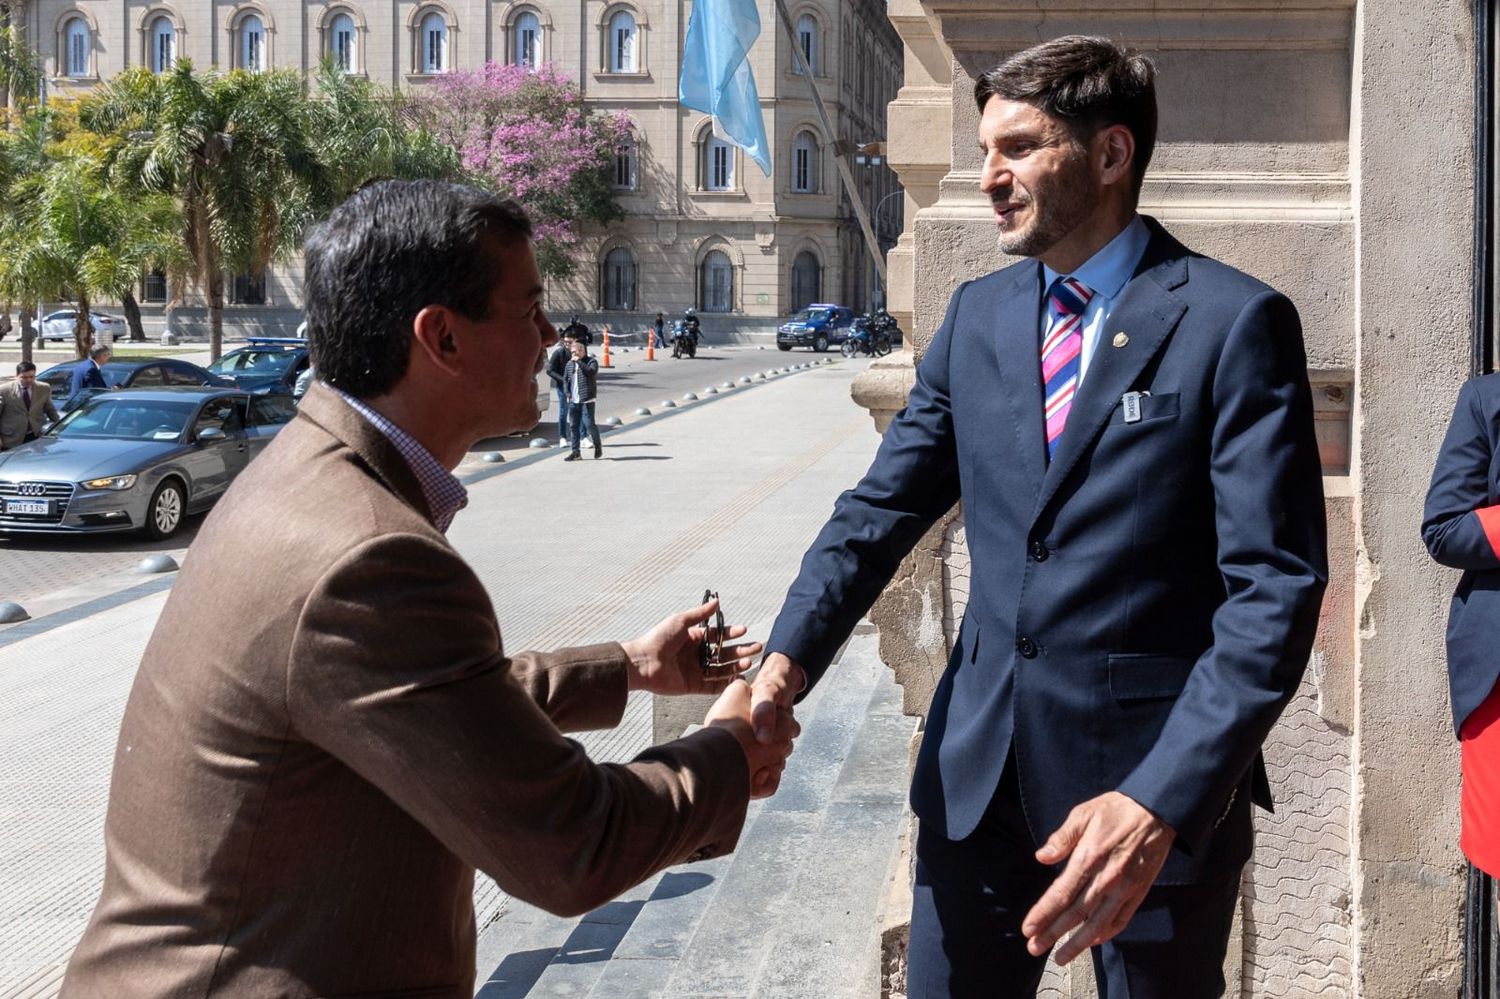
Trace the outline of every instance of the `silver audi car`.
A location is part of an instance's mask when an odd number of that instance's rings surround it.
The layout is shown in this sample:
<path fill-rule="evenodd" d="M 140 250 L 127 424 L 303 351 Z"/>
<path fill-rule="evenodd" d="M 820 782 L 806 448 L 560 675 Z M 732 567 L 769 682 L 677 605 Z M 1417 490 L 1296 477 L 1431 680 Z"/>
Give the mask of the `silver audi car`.
<path fill-rule="evenodd" d="M 108 392 L 95 396 L 51 426 L 41 438 L 0 454 L 0 533 L 142 531 L 155 540 L 176 533 L 186 515 L 209 507 L 297 410 L 290 395 L 254 395 L 232 388 L 186 387 Z"/>

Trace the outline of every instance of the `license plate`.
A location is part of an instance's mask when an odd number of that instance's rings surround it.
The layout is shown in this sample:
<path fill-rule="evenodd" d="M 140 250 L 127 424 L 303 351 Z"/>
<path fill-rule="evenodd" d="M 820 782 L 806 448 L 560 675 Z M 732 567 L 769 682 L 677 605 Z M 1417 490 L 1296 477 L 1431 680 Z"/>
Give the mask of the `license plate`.
<path fill-rule="evenodd" d="M 5 504 L 5 512 L 9 514 L 30 515 L 50 515 L 50 503 L 46 500 L 14 499 L 6 499 Z"/>

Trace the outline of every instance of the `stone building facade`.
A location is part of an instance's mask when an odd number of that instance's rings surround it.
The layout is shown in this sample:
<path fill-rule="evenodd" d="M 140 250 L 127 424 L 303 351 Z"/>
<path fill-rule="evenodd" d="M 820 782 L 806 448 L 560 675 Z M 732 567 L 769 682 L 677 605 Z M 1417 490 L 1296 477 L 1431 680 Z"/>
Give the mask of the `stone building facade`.
<path fill-rule="evenodd" d="M 1476 70 L 1493 56 L 1493 40 L 1475 24 L 1485 5 L 1442 0 L 1413 5 L 1386 0 L 1166 0 L 1119 3 L 946 0 L 891 0 L 890 15 L 906 46 L 905 81 L 889 111 L 889 152 L 908 199 L 905 229 L 890 259 L 892 309 L 915 334 L 918 359 L 959 282 L 1000 267 L 989 206 L 980 194 L 973 79 L 1008 55 L 1043 40 L 1069 33 L 1105 34 L 1150 53 L 1160 70 L 1161 134 L 1141 206 L 1191 247 L 1228 261 L 1290 294 L 1303 316 L 1325 471 L 1332 579 L 1305 683 L 1266 747 L 1278 812 L 1257 814 L 1257 839 L 1226 971 L 1232 997 L 1456 997 L 1461 980 L 1464 865 L 1458 849 L 1458 757 L 1447 706 L 1442 628 L 1456 575 L 1430 562 L 1418 534 L 1428 477 L 1459 386 L 1469 373 L 1484 274 L 1476 263 L 1476 185 L 1494 183 L 1475 167 Z M 908 711 L 923 712 L 961 619 L 971 572 L 959 509 L 927 536 L 874 610 L 884 655 L 904 685 Z M 883 421 L 899 408 L 912 378 L 912 357 L 894 355 L 858 379 L 854 396 Z M 1049 971 L 1043 995 L 1074 998 L 1094 994 L 1088 961 Z M 896 898 L 886 930 L 898 992 L 902 901 Z"/>
<path fill-rule="evenodd" d="M 711 316 L 708 331 L 770 334 L 779 318 L 812 301 L 830 299 L 865 308 L 871 293 L 868 257 L 836 170 L 835 155 L 884 138 L 884 109 L 901 83 L 900 41 L 874 0 L 787 0 L 794 35 L 830 115 L 836 135 L 825 135 L 774 0 L 757 0 L 763 31 L 751 54 L 775 167 L 768 178 L 738 150 L 713 138 L 707 117 L 677 105 L 680 54 L 691 8 L 689 0 L 409 0 L 383 4 L 355 0 L 30 0 L 17 18 L 42 60 L 49 94 L 77 95 L 129 66 L 162 70 L 178 57 L 221 70 L 293 69 L 310 74 L 329 56 L 343 69 L 401 89 L 424 86 L 444 71 L 476 68 L 487 62 L 554 64 L 576 80 L 592 105 L 629 112 L 636 126 L 632 145 L 618 155 L 613 174 L 626 219 L 586 234 L 577 275 L 549 286 L 547 305 L 554 313 L 582 312 L 635 329 L 658 309 L 671 313 L 693 306 Z M 248 274 L 232 282 L 226 323 L 245 332 L 291 330 L 300 318 L 300 264 L 276 266 L 262 281 Z M 883 165 L 854 167 L 860 196 L 871 212 L 895 189 L 895 175 Z M 166 301 L 162 283 L 146 281 L 139 296 L 148 307 Z M 192 326 L 203 317 L 191 295 L 175 321 Z M 883 215 L 893 243 L 900 208 L 887 199 Z"/>

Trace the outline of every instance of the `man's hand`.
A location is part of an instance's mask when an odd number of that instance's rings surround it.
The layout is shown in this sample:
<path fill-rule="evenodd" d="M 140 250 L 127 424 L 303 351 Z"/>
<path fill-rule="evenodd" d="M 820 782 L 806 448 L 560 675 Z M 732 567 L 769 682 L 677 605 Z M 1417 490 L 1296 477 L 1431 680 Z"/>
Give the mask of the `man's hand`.
<path fill-rule="evenodd" d="M 1050 865 L 1068 860 L 1067 866 L 1022 921 L 1022 931 L 1028 939 L 1028 951 L 1036 957 L 1044 954 L 1071 929 L 1080 927 L 1056 953 L 1056 964 L 1065 965 L 1085 950 L 1113 938 L 1128 924 L 1164 864 L 1176 832 L 1132 798 L 1118 792 L 1110 792 L 1079 804 L 1036 854 L 1037 861 Z"/>
<path fill-rule="evenodd" d="M 796 696 L 806 687 L 806 675 L 801 666 L 782 653 L 773 653 L 765 658 L 752 686 L 752 721 L 757 739 L 769 739 L 775 728 L 777 716 L 782 712 L 790 713 Z"/>
<path fill-rule="evenodd" d="M 721 666 L 704 673 L 700 663 L 699 652 L 706 633 L 705 624 L 719 607 L 716 598 L 689 611 L 669 616 L 644 635 L 621 644 L 629 659 L 629 688 L 664 695 L 718 693 L 753 665 L 754 657 L 764 649 L 758 641 L 724 646 Z M 731 639 L 742 637 L 748 630 L 743 626 L 726 626 L 724 638 Z"/>
<path fill-rule="evenodd" d="M 749 771 L 751 798 L 770 797 L 778 785 L 786 760 L 793 750 L 793 741 L 800 732 L 800 727 L 789 711 L 779 715 L 770 739 L 761 740 L 753 733 L 749 723 L 751 698 L 749 684 L 736 680 L 724 691 L 705 717 L 704 727 L 722 727 L 735 735 L 746 755 Z"/>

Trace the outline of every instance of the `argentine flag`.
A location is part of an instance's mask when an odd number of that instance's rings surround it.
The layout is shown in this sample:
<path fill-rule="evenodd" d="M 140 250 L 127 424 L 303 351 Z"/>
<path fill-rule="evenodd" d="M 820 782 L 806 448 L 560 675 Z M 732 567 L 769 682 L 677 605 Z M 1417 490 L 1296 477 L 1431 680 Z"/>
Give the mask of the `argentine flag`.
<path fill-rule="evenodd" d="M 714 135 L 743 149 L 761 168 L 768 177 L 771 173 L 770 153 L 758 95 L 748 59 L 750 49 L 760 32 L 761 26 L 755 0 L 694 0 L 683 53 L 679 95 L 681 105 L 712 115 Z"/>

